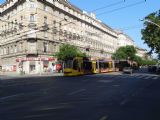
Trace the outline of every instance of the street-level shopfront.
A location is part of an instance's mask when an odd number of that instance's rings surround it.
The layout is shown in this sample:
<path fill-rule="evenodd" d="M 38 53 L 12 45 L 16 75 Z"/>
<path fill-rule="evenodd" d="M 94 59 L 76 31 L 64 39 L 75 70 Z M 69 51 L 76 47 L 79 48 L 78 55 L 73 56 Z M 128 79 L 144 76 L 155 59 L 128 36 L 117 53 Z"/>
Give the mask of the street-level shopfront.
<path fill-rule="evenodd" d="M 44 57 L 27 57 L 17 58 L 16 60 L 17 66 L 17 70 L 15 70 L 19 73 L 23 71 L 23 73 L 28 74 L 35 74 L 49 72 L 49 70 L 52 66 L 53 63 L 56 62 L 56 59 L 52 57 L 48 57 L 42 56 Z"/>

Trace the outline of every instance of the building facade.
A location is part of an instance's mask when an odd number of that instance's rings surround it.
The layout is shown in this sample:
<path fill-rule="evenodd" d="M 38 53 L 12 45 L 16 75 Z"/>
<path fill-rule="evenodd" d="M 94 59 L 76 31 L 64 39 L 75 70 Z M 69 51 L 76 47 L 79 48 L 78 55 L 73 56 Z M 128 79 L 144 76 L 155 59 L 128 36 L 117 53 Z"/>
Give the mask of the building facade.
<path fill-rule="evenodd" d="M 116 32 L 111 28 L 96 18 L 95 14 L 91 13 L 89 14 L 81 10 L 66 0 L 8 0 L 0 6 L 0 62 L 3 70 L 8 71 L 15 71 L 19 72 L 21 71 L 25 71 L 25 73 L 40 73 L 46 71 L 52 64 L 57 59 L 52 57 L 53 54 L 59 51 L 59 46 L 66 43 L 74 45 L 78 47 L 82 52 L 86 52 L 92 59 L 101 58 L 105 58 L 110 59 L 113 52 L 114 53 L 117 47 L 117 40 L 118 36 Z"/>
<path fill-rule="evenodd" d="M 152 59 L 151 58 L 151 55 L 150 57 L 148 53 L 147 55 L 148 51 L 147 50 L 139 47 L 136 47 L 137 53 L 135 54 L 143 59 L 148 60 Z"/>
<path fill-rule="evenodd" d="M 136 47 L 135 43 L 133 39 L 123 32 L 119 30 L 114 30 L 117 32 L 118 36 L 117 48 L 124 46 L 131 45 L 135 47 Z"/>

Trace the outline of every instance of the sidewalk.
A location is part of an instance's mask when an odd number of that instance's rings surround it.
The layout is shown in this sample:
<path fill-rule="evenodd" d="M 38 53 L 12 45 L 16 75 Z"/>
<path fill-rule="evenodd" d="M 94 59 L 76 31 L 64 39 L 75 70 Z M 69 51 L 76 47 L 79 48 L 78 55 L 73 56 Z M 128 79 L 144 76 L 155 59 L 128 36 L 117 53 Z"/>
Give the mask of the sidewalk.
<path fill-rule="evenodd" d="M 58 76 L 63 76 L 63 73 L 49 73 L 35 74 L 26 74 L 22 75 L 18 73 L 14 72 L 0 72 L 0 80 L 6 79 L 10 79 L 23 78 L 37 77 L 45 77 Z"/>

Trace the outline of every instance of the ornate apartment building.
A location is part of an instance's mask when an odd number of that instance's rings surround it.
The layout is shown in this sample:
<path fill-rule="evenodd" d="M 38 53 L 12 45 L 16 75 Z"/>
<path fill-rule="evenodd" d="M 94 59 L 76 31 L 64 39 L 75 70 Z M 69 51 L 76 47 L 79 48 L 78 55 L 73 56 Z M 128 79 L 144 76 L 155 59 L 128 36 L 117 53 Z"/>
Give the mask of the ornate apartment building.
<path fill-rule="evenodd" d="M 151 55 L 150 57 L 148 53 L 147 55 L 148 51 L 147 50 L 139 47 L 136 47 L 137 52 L 136 55 L 140 57 L 141 57 L 141 58 L 146 60 L 146 59 L 150 60 L 151 59 Z"/>
<path fill-rule="evenodd" d="M 52 55 L 59 50 L 59 46 L 62 44 L 67 43 L 77 46 L 81 51 L 85 52 L 90 55 L 92 59 L 99 58 L 106 58 L 110 59 L 113 52 L 116 50 L 118 37 L 116 32 L 111 28 L 97 19 L 93 13 L 89 14 L 81 10 L 66 0 L 7 0 L 6 2 L 0 5 L 0 64 L 3 70 L 14 71 L 18 72 L 21 70 L 25 71 L 25 73 L 37 73 L 45 71 L 52 63 L 56 61 L 56 58 L 53 58 Z"/>
<path fill-rule="evenodd" d="M 124 46 L 131 45 L 135 47 L 136 47 L 136 45 L 133 39 L 129 36 L 123 32 L 119 30 L 114 30 L 117 32 L 118 36 L 117 48 Z"/>

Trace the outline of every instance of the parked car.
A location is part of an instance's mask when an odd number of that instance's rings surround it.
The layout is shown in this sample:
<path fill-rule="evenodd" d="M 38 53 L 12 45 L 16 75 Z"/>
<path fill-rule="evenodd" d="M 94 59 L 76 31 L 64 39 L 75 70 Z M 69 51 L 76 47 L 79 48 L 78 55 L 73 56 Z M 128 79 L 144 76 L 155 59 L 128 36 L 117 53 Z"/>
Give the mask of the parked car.
<path fill-rule="evenodd" d="M 150 66 L 152 65 L 148 66 L 148 72 L 151 72 L 152 70 L 152 66 Z"/>
<path fill-rule="evenodd" d="M 153 72 L 154 74 L 157 70 L 158 66 L 156 65 L 152 65 L 148 66 L 148 72 Z"/>
<path fill-rule="evenodd" d="M 132 74 L 133 73 L 133 69 L 130 67 L 124 67 L 123 69 L 123 73 L 128 73 Z"/>
<path fill-rule="evenodd" d="M 158 74 L 160 74 L 160 66 L 158 66 L 156 72 Z"/>

